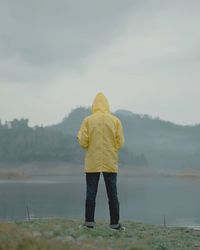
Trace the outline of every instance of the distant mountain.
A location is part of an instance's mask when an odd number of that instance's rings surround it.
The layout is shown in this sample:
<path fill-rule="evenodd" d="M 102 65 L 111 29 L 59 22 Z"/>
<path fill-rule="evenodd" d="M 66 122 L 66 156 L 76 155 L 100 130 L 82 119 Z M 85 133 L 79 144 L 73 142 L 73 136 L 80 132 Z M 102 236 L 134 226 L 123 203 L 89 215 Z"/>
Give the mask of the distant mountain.
<path fill-rule="evenodd" d="M 147 115 L 135 115 L 129 116 L 121 114 L 119 117 L 122 121 L 124 128 L 126 140 L 126 145 L 131 152 L 140 153 L 142 152 L 147 157 L 149 164 L 154 166 L 161 167 L 165 167 L 177 169 L 188 168 L 200 168 L 200 125 L 192 126 L 183 126 L 174 124 L 170 122 L 163 121 L 157 118 L 155 119 Z"/>
<path fill-rule="evenodd" d="M 200 125 L 186 126 L 178 125 L 167 121 L 163 121 L 158 118 L 153 118 L 148 115 L 140 115 L 127 110 L 117 110 L 114 114 L 121 119 L 124 129 L 126 143 L 125 144 L 126 150 L 136 156 L 144 157 L 148 162 L 149 165 L 159 168 L 166 167 L 169 169 L 200 168 Z M 92 113 L 89 108 L 81 107 L 75 109 L 59 123 L 45 128 L 51 131 L 59 131 L 66 135 L 71 135 L 76 136 L 77 133 L 83 118 Z"/>

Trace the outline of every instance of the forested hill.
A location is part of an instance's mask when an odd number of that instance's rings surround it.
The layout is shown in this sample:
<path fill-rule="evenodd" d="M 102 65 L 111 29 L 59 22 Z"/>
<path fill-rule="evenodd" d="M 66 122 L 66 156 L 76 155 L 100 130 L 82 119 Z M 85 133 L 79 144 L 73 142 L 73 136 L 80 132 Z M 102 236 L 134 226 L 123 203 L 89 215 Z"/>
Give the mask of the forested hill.
<path fill-rule="evenodd" d="M 49 127 L 37 126 L 33 128 L 28 125 L 28 119 L 15 119 L 4 124 L 0 123 L 0 167 L 7 163 L 11 164 L 22 163 L 46 163 L 53 162 L 57 163 L 60 162 L 78 164 L 83 164 L 84 160 L 84 150 L 82 150 L 78 144 L 76 136 L 77 130 L 80 125 L 80 118 L 85 115 L 79 116 L 76 113 L 72 124 L 66 119 L 60 124 Z M 136 155 L 128 151 L 127 147 L 124 147 L 120 152 L 120 162 L 123 166 L 126 165 L 147 165 L 147 161 L 143 154 Z M 76 126 L 70 128 L 75 122 Z M 72 112 L 69 117 L 73 116 L 74 112 Z M 71 131 L 75 128 L 75 130 Z"/>
<path fill-rule="evenodd" d="M 120 118 L 123 124 L 126 142 L 124 147 L 120 152 L 120 162 L 124 165 L 140 165 L 150 166 L 158 168 L 179 169 L 200 169 L 200 125 L 188 126 L 178 125 L 145 115 L 135 114 L 129 111 L 123 110 L 117 110 L 114 114 Z M 0 123 L 0 162 L 31 162 L 40 161 L 38 162 L 58 161 L 75 163 L 79 164 L 83 162 L 84 151 L 79 146 L 77 142 L 76 136 L 82 120 L 91 113 L 89 108 L 80 107 L 73 110 L 68 116 L 63 119 L 60 123 L 45 127 L 41 126 L 30 127 L 28 124 L 28 119 L 15 119 L 4 124 Z"/>
<path fill-rule="evenodd" d="M 200 125 L 186 126 L 178 125 L 171 122 L 164 121 L 157 118 L 153 118 L 147 115 L 139 115 L 126 110 L 119 110 L 113 113 L 121 119 L 124 129 L 126 143 L 125 144 L 126 149 L 135 156 L 139 156 L 150 165 L 156 167 L 166 167 L 176 169 L 189 168 L 200 169 Z M 59 131 L 65 134 L 69 134 L 75 136 L 84 117 L 91 113 L 89 108 L 80 107 L 75 109 L 66 117 L 65 117 L 61 123 L 48 127 L 48 131 Z"/>

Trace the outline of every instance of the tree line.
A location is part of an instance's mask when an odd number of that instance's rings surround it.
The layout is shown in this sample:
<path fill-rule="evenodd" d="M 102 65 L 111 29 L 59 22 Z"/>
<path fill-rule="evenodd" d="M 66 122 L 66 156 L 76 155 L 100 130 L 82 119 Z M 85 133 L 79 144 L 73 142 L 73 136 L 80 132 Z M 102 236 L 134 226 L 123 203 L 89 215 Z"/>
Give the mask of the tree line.
<path fill-rule="evenodd" d="M 79 164 L 83 164 L 84 158 L 84 150 L 82 150 L 78 144 L 76 137 L 72 135 L 58 131 L 49 130 L 48 128 L 41 126 L 30 127 L 28 124 L 30 120 L 22 118 L 23 119 L 15 119 L 11 121 L 4 123 L 0 122 L 0 162 L 13 163 L 38 162 L 51 162 L 49 161 L 72 163 Z M 148 163 L 144 155 L 135 155 L 129 152 L 127 148 L 123 148 L 120 153 L 120 162 L 123 164 L 127 164 L 144 165 Z"/>

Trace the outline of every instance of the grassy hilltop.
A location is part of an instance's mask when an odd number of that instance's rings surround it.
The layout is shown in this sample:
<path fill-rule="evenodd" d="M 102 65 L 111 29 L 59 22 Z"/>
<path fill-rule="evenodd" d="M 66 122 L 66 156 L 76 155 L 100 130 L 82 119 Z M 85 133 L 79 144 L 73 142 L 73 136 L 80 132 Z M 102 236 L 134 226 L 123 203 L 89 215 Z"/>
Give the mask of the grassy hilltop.
<path fill-rule="evenodd" d="M 96 229 L 79 229 L 78 225 L 82 222 L 78 220 L 56 219 L 50 219 L 46 220 L 21 221 L 17 222 L 0 222 L 0 250 L 58 250 L 71 249 L 76 250 L 78 249 L 85 250 L 105 249 L 109 250 L 116 249 L 139 250 L 193 250 L 200 249 L 200 231 L 184 228 L 169 228 L 161 226 L 147 225 L 142 223 L 126 222 L 122 223 L 128 228 L 125 232 L 119 232 L 110 229 L 104 221 L 97 221 Z"/>

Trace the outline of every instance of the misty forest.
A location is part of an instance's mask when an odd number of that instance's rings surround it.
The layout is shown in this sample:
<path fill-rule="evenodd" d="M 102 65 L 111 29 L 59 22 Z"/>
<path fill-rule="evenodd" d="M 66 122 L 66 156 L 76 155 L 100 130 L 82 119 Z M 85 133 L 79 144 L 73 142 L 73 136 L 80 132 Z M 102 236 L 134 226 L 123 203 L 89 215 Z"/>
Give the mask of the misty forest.
<path fill-rule="evenodd" d="M 126 110 L 117 110 L 114 114 L 120 118 L 124 127 L 125 141 L 125 145 L 119 154 L 120 162 L 120 167 L 131 166 L 149 166 L 157 168 L 164 168 L 173 170 L 192 169 L 198 169 L 200 165 L 200 125 L 186 126 L 174 124 L 170 122 L 163 121 L 158 118 L 153 118 L 147 115 L 139 115 Z M 90 108 L 79 107 L 75 109 L 59 123 L 51 126 L 41 126 L 29 127 L 29 119 L 15 119 L 4 123 L 0 123 L 0 161 L 1 165 L 5 163 L 17 163 L 38 162 L 42 163 L 55 162 L 83 164 L 84 158 L 84 150 L 80 149 L 76 137 L 77 132 L 84 117 L 90 114 Z"/>

